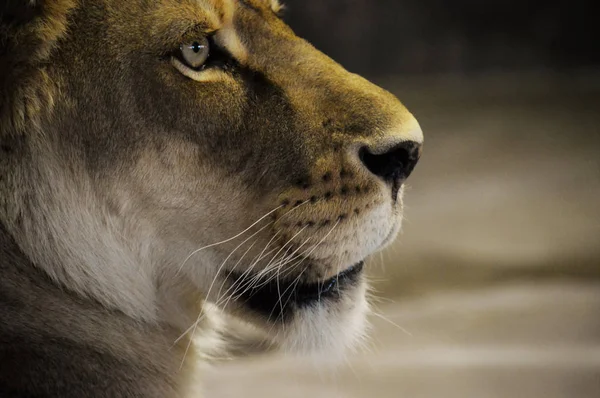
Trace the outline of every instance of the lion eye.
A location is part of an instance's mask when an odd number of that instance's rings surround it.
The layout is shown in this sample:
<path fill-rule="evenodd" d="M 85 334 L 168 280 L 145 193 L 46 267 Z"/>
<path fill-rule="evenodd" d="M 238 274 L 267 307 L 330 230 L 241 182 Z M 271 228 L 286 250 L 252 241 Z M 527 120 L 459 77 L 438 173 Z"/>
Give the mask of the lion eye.
<path fill-rule="evenodd" d="M 203 66 L 208 59 L 210 50 L 209 41 L 206 37 L 192 42 L 184 43 L 180 46 L 181 57 L 185 64 L 189 67 L 193 69 L 197 69 Z"/>

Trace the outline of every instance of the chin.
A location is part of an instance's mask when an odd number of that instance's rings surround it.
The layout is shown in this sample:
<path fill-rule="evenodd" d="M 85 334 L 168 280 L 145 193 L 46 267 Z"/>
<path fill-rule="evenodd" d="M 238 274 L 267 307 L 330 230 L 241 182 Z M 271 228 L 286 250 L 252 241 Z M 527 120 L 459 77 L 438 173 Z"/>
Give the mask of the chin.
<path fill-rule="evenodd" d="M 252 287 L 243 289 L 228 306 L 228 310 L 248 321 L 266 333 L 268 339 L 273 342 L 283 351 L 307 355 L 325 355 L 330 359 L 340 358 L 350 349 L 356 346 L 365 335 L 367 325 L 366 318 L 369 309 L 366 297 L 367 285 L 364 273 L 364 265 L 362 261 L 325 280 L 305 281 L 300 277 L 274 280 L 265 279 L 257 282 L 256 276 L 229 274 L 230 284 L 243 282 Z"/>

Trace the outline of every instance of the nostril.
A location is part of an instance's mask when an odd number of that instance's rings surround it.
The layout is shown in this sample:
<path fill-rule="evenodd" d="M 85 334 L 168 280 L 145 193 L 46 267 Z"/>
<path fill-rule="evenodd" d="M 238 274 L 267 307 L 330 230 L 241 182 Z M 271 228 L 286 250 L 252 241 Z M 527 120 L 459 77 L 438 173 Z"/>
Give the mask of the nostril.
<path fill-rule="evenodd" d="M 398 185 L 408 178 L 419 160 L 421 145 L 412 141 L 406 141 L 395 146 L 391 149 L 383 153 L 378 154 L 373 152 L 367 147 L 362 147 L 359 151 L 359 156 L 362 162 L 371 173 L 394 185 Z"/>

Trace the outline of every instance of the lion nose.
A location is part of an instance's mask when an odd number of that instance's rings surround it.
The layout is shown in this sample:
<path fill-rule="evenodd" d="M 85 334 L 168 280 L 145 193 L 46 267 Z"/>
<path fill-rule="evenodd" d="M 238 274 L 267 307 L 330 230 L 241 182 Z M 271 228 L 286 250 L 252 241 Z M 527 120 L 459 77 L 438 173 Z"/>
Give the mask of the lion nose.
<path fill-rule="evenodd" d="M 404 141 L 383 152 L 379 153 L 375 150 L 367 146 L 360 147 L 359 156 L 362 163 L 369 171 L 391 185 L 396 192 L 402 184 L 410 175 L 417 163 L 420 157 L 422 149 L 422 144 L 412 141 Z"/>

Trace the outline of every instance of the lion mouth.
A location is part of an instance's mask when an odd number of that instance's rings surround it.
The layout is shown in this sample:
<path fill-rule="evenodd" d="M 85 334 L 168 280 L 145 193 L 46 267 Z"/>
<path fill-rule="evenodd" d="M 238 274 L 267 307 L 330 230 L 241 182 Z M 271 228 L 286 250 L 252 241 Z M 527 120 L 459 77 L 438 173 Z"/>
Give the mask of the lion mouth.
<path fill-rule="evenodd" d="M 236 300 L 242 302 L 249 308 L 260 315 L 273 319 L 284 319 L 290 316 L 295 310 L 312 305 L 319 305 L 328 301 L 339 299 L 345 290 L 352 288 L 358 282 L 365 263 L 361 261 L 330 278 L 323 281 L 308 283 L 304 283 L 298 278 L 283 279 L 272 278 L 256 279 L 256 276 L 230 273 L 228 278 L 236 285 L 238 291 L 242 291 Z"/>

